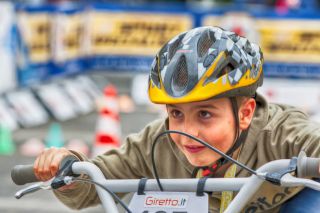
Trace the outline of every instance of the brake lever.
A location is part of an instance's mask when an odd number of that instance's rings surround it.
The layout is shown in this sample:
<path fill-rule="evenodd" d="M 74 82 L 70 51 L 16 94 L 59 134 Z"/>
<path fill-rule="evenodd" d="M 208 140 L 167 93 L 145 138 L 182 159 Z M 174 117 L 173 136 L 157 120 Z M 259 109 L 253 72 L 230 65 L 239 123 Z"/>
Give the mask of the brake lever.
<path fill-rule="evenodd" d="M 62 161 L 60 165 L 61 165 L 61 167 L 58 172 L 56 176 L 51 183 L 51 184 L 52 189 L 57 189 L 63 186 L 70 184 L 71 179 L 70 181 L 67 177 L 69 176 L 73 176 L 76 177 L 80 175 L 74 175 L 72 171 L 72 164 L 79 161 L 79 159 L 72 155 L 65 157 Z"/>
<path fill-rule="evenodd" d="M 281 185 L 281 181 L 282 177 L 286 175 L 286 174 L 290 174 L 292 172 L 296 172 L 297 168 L 298 157 L 293 157 L 290 161 L 288 168 L 285 169 L 277 172 L 267 173 L 265 177 L 265 181 L 266 180 L 273 184 L 280 185 Z"/>
<path fill-rule="evenodd" d="M 51 182 L 52 178 L 51 180 L 44 182 L 37 183 L 29 186 L 23 189 L 22 189 L 15 193 L 15 195 L 14 195 L 16 199 L 19 199 L 25 195 L 28 194 L 35 192 L 41 189 L 47 190 L 51 190 L 52 189 L 51 186 Z"/>
<path fill-rule="evenodd" d="M 69 177 L 70 175 L 77 176 L 79 175 L 73 175 L 71 165 L 75 162 L 80 161 L 75 156 L 71 156 L 71 155 L 64 158 L 61 163 L 61 167 L 56 177 L 53 178 L 48 181 L 44 182 L 40 182 L 29 186 L 16 192 L 15 197 L 17 199 L 19 199 L 25 195 L 28 194 L 35 192 L 41 189 L 47 190 L 56 189 L 57 189 L 65 185 L 68 185 L 72 183 L 73 179 L 72 177 Z"/>
<path fill-rule="evenodd" d="M 313 180 L 309 179 L 303 179 L 295 177 L 288 173 L 281 178 L 281 186 L 289 187 L 300 186 L 305 186 L 309 188 L 311 188 L 315 190 L 320 191 L 320 183 L 317 182 Z"/>

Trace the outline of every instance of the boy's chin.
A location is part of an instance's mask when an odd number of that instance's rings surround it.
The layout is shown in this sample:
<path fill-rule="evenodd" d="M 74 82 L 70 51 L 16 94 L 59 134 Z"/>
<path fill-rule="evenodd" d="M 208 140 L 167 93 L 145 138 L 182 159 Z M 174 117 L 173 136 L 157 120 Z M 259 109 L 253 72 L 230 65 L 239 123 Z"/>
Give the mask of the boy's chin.
<path fill-rule="evenodd" d="M 208 166 L 214 163 L 215 162 L 208 162 L 196 160 L 189 160 L 189 162 L 192 166 L 197 167 L 203 167 Z"/>

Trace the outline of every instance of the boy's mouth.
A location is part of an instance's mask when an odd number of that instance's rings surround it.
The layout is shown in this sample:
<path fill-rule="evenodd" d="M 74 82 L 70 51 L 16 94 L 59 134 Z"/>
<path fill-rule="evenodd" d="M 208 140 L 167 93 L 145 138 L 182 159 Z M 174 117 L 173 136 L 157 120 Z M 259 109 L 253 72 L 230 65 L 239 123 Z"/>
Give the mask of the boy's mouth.
<path fill-rule="evenodd" d="M 206 148 L 205 146 L 193 145 L 185 145 L 184 148 L 190 153 L 196 153 L 201 151 L 205 149 Z"/>

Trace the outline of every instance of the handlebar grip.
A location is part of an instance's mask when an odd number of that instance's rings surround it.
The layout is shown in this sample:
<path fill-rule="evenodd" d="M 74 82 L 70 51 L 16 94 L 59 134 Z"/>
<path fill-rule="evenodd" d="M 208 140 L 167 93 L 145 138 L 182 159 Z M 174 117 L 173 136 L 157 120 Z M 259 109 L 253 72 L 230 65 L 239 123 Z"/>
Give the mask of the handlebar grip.
<path fill-rule="evenodd" d="M 298 162 L 297 167 L 298 173 L 298 177 L 320 177 L 319 171 L 320 163 L 320 158 L 314 158 L 306 157 L 306 156 L 305 152 L 301 152 L 298 157 Z"/>
<path fill-rule="evenodd" d="M 33 164 L 28 164 L 30 165 L 17 165 L 12 169 L 11 173 L 11 177 L 13 181 L 16 185 L 23 185 L 27 183 L 37 182 L 39 181 L 36 177 L 33 170 Z"/>
<path fill-rule="evenodd" d="M 37 182 L 39 181 L 36 177 L 33 170 L 33 165 L 31 164 L 29 165 L 18 165 L 13 168 L 11 172 L 11 177 L 13 181 L 16 185 L 23 185 L 27 183 Z M 76 156 L 72 155 L 68 155 L 63 158 L 60 163 L 58 172 L 62 172 L 61 175 L 71 175 L 72 172 L 68 170 L 64 171 L 65 170 L 65 166 L 67 166 L 76 161 L 80 161 L 79 160 Z"/>

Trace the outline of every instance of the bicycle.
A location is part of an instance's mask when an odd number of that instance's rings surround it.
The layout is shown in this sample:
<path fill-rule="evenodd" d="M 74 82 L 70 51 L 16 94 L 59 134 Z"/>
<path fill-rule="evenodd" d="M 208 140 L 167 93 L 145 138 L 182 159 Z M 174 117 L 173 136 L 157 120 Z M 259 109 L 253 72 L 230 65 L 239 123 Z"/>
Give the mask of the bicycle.
<path fill-rule="evenodd" d="M 96 189 L 105 212 L 114 213 L 118 212 L 114 199 L 114 193 L 140 192 L 140 196 L 144 196 L 144 202 L 146 203 L 144 192 L 155 191 L 160 191 L 158 181 L 161 181 L 162 186 L 166 191 L 175 192 L 192 192 L 197 196 L 201 196 L 203 192 L 228 191 L 239 191 L 226 210 L 225 213 L 239 212 L 245 205 L 263 182 L 268 181 L 286 187 L 305 186 L 320 191 L 320 183 L 302 177 L 315 177 L 319 176 L 318 172 L 320 159 L 306 157 L 305 153 L 301 152 L 297 158 L 276 160 L 268 163 L 264 165 L 257 170 L 257 174 L 246 178 L 223 178 L 193 179 L 162 179 L 160 180 L 152 179 L 109 180 L 105 179 L 101 171 L 95 165 L 88 162 L 79 162 L 72 158 L 68 157 L 63 160 L 58 174 L 53 180 L 46 183 L 38 183 L 21 190 L 16 193 L 16 198 L 21 198 L 23 195 L 37 191 L 40 189 L 56 189 L 64 185 L 72 183 L 74 181 L 85 181 L 93 183 L 99 186 Z M 32 165 L 15 166 L 12 171 L 12 180 L 18 185 L 22 185 L 28 183 L 37 181 L 33 173 Z M 150 208 L 141 208 L 138 212 L 174 212 L 165 208 L 161 210 L 150 211 Z M 81 174 L 88 174 L 91 180 L 74 177 Z M 193 212 L 188 209 L 180 208 L 176 208 L 176 212 Z M 296 173 L 297 177 L 292 176 L 292 172 Z M 169 192 L 168 197 L 171 197 Z"/>

